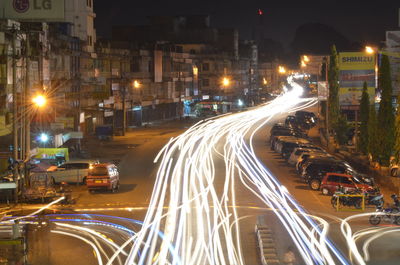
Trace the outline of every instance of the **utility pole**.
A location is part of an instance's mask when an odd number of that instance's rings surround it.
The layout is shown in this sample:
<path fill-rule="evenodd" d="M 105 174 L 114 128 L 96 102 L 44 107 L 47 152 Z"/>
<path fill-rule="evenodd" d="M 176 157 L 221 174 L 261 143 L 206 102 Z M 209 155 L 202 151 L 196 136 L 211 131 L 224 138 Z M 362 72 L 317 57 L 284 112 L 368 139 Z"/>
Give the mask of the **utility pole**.
<path fill-rule="evenodd" d="M 121 79 L 122 91 L 122 112 L 123 116 L 122 125 L 122 136 L 125 136 L 126 126 L 126 120 L 127 122 L 126 115 L 126 83 L 124 78 Z"/>
<path fill-rule="evenodd" d="M 181 73 L 181 64 L 179 64 L 178 75 L 179 92 L 179 105 L 178 109 L 179 113 L 179 119 L 182 120 L 182 90 Z"/>
<path fill-rule="evenodd" d="M 30 124 L 31 115 L 30 112 L 31 110 L 27 107 L 30 99 L 30 81 L 29 77 L 30 63 L 30 34 L 29 30 L 26 34 L 26 67 L 25 92 L 24 90 L 26 104 L 25 105 L 26 112 L 25 127 L 25 162 L 29 161 L 30 155 Z"/>
<path fill-rule="evenodd" d="M 16 189 L 14 195 L 15 202 L 18 202 L 19 185 L 18 180 L 19 176 L 17 164 L 15 163 L 18 159 L 18 123 L 17 125 L 18 117 L 18 104 L 17 100 L 16 71 L 16 31 L 15 26 L 13 26 L 12 31 L 12 69 L 13 87 L 12 93 L 13 91 L 13 157 L 14 163 L 13 168 L 13 175 L 14 181 L 16 184 Z"/>

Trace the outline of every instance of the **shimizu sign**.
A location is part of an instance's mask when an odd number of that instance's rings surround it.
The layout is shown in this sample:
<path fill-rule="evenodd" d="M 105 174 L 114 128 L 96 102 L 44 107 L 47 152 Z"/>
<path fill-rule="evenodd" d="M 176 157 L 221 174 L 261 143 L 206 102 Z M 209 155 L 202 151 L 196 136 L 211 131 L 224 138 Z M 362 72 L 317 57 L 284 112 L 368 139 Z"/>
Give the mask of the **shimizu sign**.
<path fill-rule="evenodd" d="M 2 4 L 0 4 L 0 7 L 3 7 L 4 12 L 3 16 L 7 19 L 12 19 L 20 21 L 28 21 L 55 22 L 59 21 L 60 22 L 64 21 L 65 17 L 65 7 L 64 0 L 1 0 Z"/>
<path fill-rule="evenodd" d="M 370 55 L 363 52 L 341 52 L 339 55 L 339 80 L 340 84 L 339 95 L 339 101 L 342 108 L 346 108 L 346 106 L 359 106 L 364 82 L 367 82 L 367 87 L 371 103 L 374 101 L 375 95 L 375 55 Z"/>

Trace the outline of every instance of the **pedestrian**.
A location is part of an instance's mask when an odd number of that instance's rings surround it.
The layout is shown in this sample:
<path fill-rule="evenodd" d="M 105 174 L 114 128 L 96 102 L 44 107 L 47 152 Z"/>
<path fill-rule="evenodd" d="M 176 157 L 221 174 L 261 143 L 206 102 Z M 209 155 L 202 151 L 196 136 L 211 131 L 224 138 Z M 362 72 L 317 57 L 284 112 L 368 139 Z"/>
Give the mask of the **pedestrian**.
<path fill-rule="evenodd" d="M 283 260 L 284 264 L 289 265 L 294 265 L 296 261 L 295 254 L 292 246 L 289 246 L 287 250 L 284 255 Z"/>

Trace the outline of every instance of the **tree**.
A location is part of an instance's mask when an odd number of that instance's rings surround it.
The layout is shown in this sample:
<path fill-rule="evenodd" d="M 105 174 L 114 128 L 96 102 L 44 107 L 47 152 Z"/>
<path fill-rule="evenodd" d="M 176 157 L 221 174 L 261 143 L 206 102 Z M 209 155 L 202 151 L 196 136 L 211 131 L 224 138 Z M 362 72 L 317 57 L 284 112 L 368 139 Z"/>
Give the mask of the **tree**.
<path fill-rule="evenodd" d="M 338 57 L 335 45 L 333 45 L 331 49 L 330 61 L 329 62 L 328 76 L 329 90 L 328 105 L 329 127 L 335 129 L 339 128 L 338 124 L 340 112 L 339 114 L 339 99 L 338 95 L 339 91 L 338 77 L 339 77 L 338 61 Z M 340 132 L 336 132 L 337 138 L 340 134 Z M 336 139 L 340 142 L 338 138 Z"/>
<path fill-rule="evenodd" d="M 339 144 L 339 145 L 343 145 L 347 144 L 348 139 L 348 135 L 347 135 L 349 128 L 346 117 L 344 115 L 340 115 L 336 124 L 334 128 L 336 136 L 335 134 L 336 139 Z"/>
<path fill-rule="evenodd" d="M 368 151 L 372 158 L 372 161 L 377 161 L 378 153 L 377 124 L 377 120 L 375 106 L 371 104 L 369 115 L 368 123 L 367 128 L 368 126 L 368 140 L 369 138 L 368 147 Z"/>
<path fill-rule="evenodd" d="M 362 95 L 360 102 L 360 134 L 358 143 L 358 147 L 360 151 L 364 154 L 368 154 L 369 139 L 368 134 L 368 124 L 370 108 L 370 102 L 369 95 L 367 89 L 367 84 L 365 81 L 364 83 Z"/>
<path fill-rule="evenodd" d="M 394 115 L 394 111 L 392 103 L 392 90 L 391 79 L 390 66 L 388 56 L 382 54 L 381 66 L 379 70 L 378 84 L 378 88 L 381 92 L 381 101 L 379 106 L 378 119 L 378 128 L 383 128 L 377 136 L 378 138 L 378 145 L 379 149 L 378 154 L 378 161 L 381 165 L 385 166 L 389 166 L 390 159 L 394 146 L 395 140 Z"/>

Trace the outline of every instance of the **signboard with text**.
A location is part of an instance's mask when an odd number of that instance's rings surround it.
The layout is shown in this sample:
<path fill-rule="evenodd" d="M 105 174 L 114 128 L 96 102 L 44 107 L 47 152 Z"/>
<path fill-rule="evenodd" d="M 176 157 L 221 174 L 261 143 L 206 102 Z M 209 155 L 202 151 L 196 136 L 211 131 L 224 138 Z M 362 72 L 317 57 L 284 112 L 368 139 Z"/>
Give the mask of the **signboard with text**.
<path fill-rule="evenodd" d="M 7 19 L 12 19 L 20 21 L 24 21 L 59 22 L 63 22 L 65 18 L 65 5 L 64 0 L 2 0 L 0 6 L 0 15 Z"/>
<path fill-rule="evenodd" d="M 340 106 L 359 106 L 364 83 L 366 81 L 371 104 L 373 103 L 375 96 L 375 81 L 376 77 L 375 68 L 375 55 L 373 54 L 369 55 L 364 52 L 341 52 L 339 55 L 339 81 L 340 85 L 339 92 L 339 100 Z"/>

